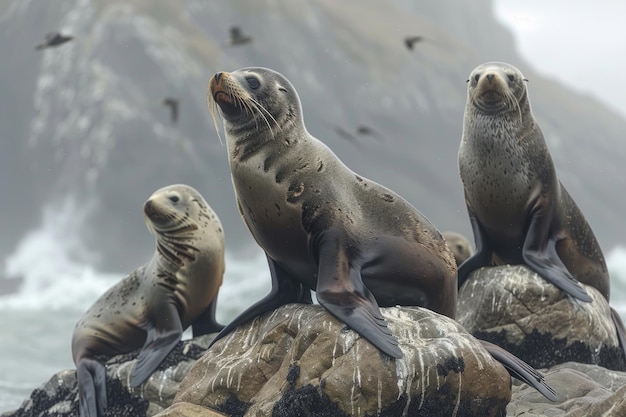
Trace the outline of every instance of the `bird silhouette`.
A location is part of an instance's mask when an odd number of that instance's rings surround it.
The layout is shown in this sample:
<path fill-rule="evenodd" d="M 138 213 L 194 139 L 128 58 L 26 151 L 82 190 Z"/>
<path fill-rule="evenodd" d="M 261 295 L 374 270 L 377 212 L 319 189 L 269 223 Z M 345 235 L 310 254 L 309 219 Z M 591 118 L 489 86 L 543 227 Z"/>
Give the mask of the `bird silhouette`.
<path fill-rule="evenodd" d="M 179 108 L 179 100 L 174 98 L 168 97 L 167 97 L 162 100 L 161 104 L 169 107 L 170 109 L 170 119 L 172 124 L 176 124 L 178 120 Z"/>
<path fill-rule="evenodd" d="M 254 39 L 248 35 L 244 35 L 241 29 L 237 26 L 230 27 L 230 35 L 229 44 L 232 46 L 240 45 L 251 42 Z"/>
<path fill-rule="evenodd" d="M 356 143 L 358 142 L 358 137 L 363 136 L 371 136 L 377 139 L 381 139 L 381 135 L 373 129 L 367 126 L 359 125 L 352 131 L 348 131 L 343 128 L 339 126 L 335 127 L 335 132 L 343 138 Z"/>
<path fill-rule="evenodd" d="M 422 36 L 409 36 L 411 37 L 407 37 L 403 40 L 406 46 L 409 50 L 413 50 L 414 48 L 414 44 L 424 41 L 426 38 Z"/>
<path fill-rule="evenodd" d="M 45 35 L 45 39 L 44 43 L 40 44 L 35 47 L 36 50 L 39 50 L 52 47 L 55 47 L 72 40 L 75 37 L 68 35 L 63 35 L 57 32 L 52 32 Z"/>

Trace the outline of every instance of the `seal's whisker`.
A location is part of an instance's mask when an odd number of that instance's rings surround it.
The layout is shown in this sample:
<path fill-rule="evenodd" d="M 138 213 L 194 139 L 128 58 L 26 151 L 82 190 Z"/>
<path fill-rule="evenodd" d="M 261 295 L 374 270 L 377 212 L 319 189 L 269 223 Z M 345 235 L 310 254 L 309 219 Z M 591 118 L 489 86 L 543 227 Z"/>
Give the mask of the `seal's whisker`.
<path fill-rule="evenodd" d="M 276 126 L 278 131 L 282 130 L 280 126 L 272 114 L 266 109 L 257 101 L 251 97 L 250 96 L 250 101 L 252 101 L 255 105 L 259 106 L 257 108 L 261 110 L 270 117 Z"/>
<path fill-rule="evenodd" d="M 250 104 L 255 108 L 257 112 L 263 119 L 267 125 L 270 131 L 272 138 L 276 137 L 275 136 L 270 123 L 269 122 L 269 121 L 263 112 L 261 111 L 262 107 L 258 102 L 251 98 L 250 99 Z M 271 115 L 270 113 L 270 117 L 275 121 Z"/>
<path fill-rule="evenodd" d="M 206 102 L 213 121 L 214 126 L 216 130 L 220 144 L 223 146 L 223 144 L 219 130 L 216 115 L 215 116 L 217 106 L 215 101 L 211 93 L 210 86 L 210 82 L 207 86 L 206 95 Z"/>

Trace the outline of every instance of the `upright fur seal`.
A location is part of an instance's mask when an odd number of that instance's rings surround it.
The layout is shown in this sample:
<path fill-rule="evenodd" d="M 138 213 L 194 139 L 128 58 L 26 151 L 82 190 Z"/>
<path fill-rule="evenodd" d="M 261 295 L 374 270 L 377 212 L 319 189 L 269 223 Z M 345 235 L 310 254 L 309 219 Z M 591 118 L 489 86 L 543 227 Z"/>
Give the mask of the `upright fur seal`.
<path fill-rule="evenodd" d="M 216 338 L 222 337 L 237 326 L 267 311 L 291 302 L 311 302 L 310 290 L 315 290 L 320 304 L 385 353 L 395 358 L 403 357 L 396 338 L 389 332 L 378 306 L 411 305 L 423 306 L 453 318 L 456 310 L 455 262 L 440 233 L 421 213 L 394 192 L 353 172 L 324 144 L 309 134 L 304 125 L 300 101 L 296 91 L 287 79 L 275 71 L 262 68 L 245 68 L 231 73 L 219 72 L 210 79 L 207 97 L 212 113 L 217 103 L 223 117 L 233 184 L 242 217 L 257 242 L 267 254 L 272 280 L 272 292 L 234 320 Z"/>
<path fill-rule="evenodd" d="M 483 266 L 495 264 L 526 264 L 547 280 L 571 296 L 586 302 L 592 301 L 579 282 L 596 288 L 608 301 L 610 287 L 608 271 L 601 249 L 586 219 L 557 177 L 554 165 L 541 130 L 533 116 L 524 77 L 518 69 L 506 63 L 490 62 L 476 67 L 470 75 L 462 139 L 458 156 L 460 174 L 464 188 L 465 199 L 475 239 L 476 253 L 461 265 L 458 272 L 458 287 L 464 283 L 470 272 Z M 623 324 L 613 309 L 613 316 L 621 346 L 626 348 Z"/>
<path fill-rule="evenodd" d="M 233 183 L 241 216 L 257 242 L 267 254 L 272 281 L 271 293 L 245 311 L 222 330 L 214 342 L 251 318 L 291 302 L 311 302 L 310 290 L 315 290 L 320 305 L 393 359 L 403 357 L 396 338 L 391 334 L 378 306 L 411 305 L 422 306 L 453 318 L 456 311 L 456 267 L 452 254 L 437 229 L 416 209 L 394 192 L 351 171 L 328 147 L 308 133 L 304 124 L 300 101 L 296 90 L 284 76 L 267 68 L 244 68 L 231 73 L 221 72 L 210 78 L 207 99 L 213 118 L 218 105 L 223 118 Z M 536 388 L 549 398 L 554 399 L 554 393 L 536 371 L 506 351 L 485 342 L 484 347 L 511 372 Z"/>
<path fill-rule="evenodd" d="M 216 300 L 224 272 L 224 234 L 218 217 L 196 190 L 186 185 L 173 185 L 158 190 L 145 202 L 143 208 L 146 225 L 156 238 L 156 250 L 151 260 L 131 273 L 99 298 L 88 310 L 77 324 L 73 334 L 72 345 L 73 358 L 77 368 L 81 416 L 101 416 L 107 405 L 105 367 L 94 358 L 98 355 L 111 356 L 132 351 L 143 346 L 131 377 L 131 387 L 144 383 L 181 338 L 183 330 L 191 324 L 194 336 L 220 331 L 223 327 L 215 321 Z"/>

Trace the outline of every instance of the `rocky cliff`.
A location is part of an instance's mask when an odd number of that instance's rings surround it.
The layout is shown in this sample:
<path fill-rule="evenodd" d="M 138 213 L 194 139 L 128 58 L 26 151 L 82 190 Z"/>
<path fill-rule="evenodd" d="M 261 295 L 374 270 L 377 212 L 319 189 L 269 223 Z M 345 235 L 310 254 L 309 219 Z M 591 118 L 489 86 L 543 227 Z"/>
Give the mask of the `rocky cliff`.
<path fill-rule="evenodd" d="M 415 205 L 441 230 L 457 230 L 470 235 L 456 162 L 465 98 L 465 79 L 476 65 L 488 60 L 508 61 L 523 70 L 528 80 L 534 111 L 544 130 L 562 181 L 583 209 L 605 250 L 624 240 L 618 227 L 626 202 L 615 190 L 626 189 L 626 177 L 617 174 L 626 156 L 626 122 L 594 99 L 573 93 L 554 80 L 545 79 L 517 54 L 512 35 L 495 20 L 491 1 L 460 2 L 452 0 L 433 2 L 354 0 L 189 0 L 178 2 L 163 0 L 61 0 L 53 2 L 10 0 L 0 4 L 0 88 L 0 213 L 0 260 L 14 249 L 17 239 L 36 226 L 43 207 L 71 196 L 86 210 L 87 219 L 80 229 L 85 247 L 100 254 L 100 268 L 129 271 L 154 250 L 141 221 L 141 204 L 154 188 L 183 181 L 200 190 L 223 221 L 230 249 L 254 244 L 237 213 L 230 180 L 225 147 L 221 145 L 205 104 L 206 83 L 213 72 L 249 66 L 268 66 L 287 75 L 301 95 L 306 123 L 311 133 L 324 141 L 354 170 L 397 191 Z M 34 51 L 45 32 L 60 29 L 77 39 L 52 50 Z M 253 37 L 253 42 L 236 46 L 228 45 L 229 30 L 234 24 Z M 161 100 L 168 95 L 180 99 L 180 119 L 173 125 Z M 352 132 L 359 126 L 368 126 L 375 134 L 346 136 L 343 131 Z M 409 51 L 402 40 L 409 35 L 425 36 Z"/>

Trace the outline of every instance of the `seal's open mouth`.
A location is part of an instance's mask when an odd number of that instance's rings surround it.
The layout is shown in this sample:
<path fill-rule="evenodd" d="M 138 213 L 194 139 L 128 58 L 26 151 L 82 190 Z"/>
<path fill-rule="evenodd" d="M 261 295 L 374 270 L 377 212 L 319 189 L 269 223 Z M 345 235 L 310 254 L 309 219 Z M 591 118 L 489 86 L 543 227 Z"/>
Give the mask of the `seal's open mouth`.
<path fill-rule="evenodd" d="M 240 104 L 241 99 L 236 96 L 237 90 L 235 87 L 234 82 L 229 73 L 225 72 L 215 74 L 210 80 L 209 87 L 211 96 L 213 100 L 220 108 L 222 112 L 228 115 L 237 115 L 242 111 L 242 107 Z"/>

